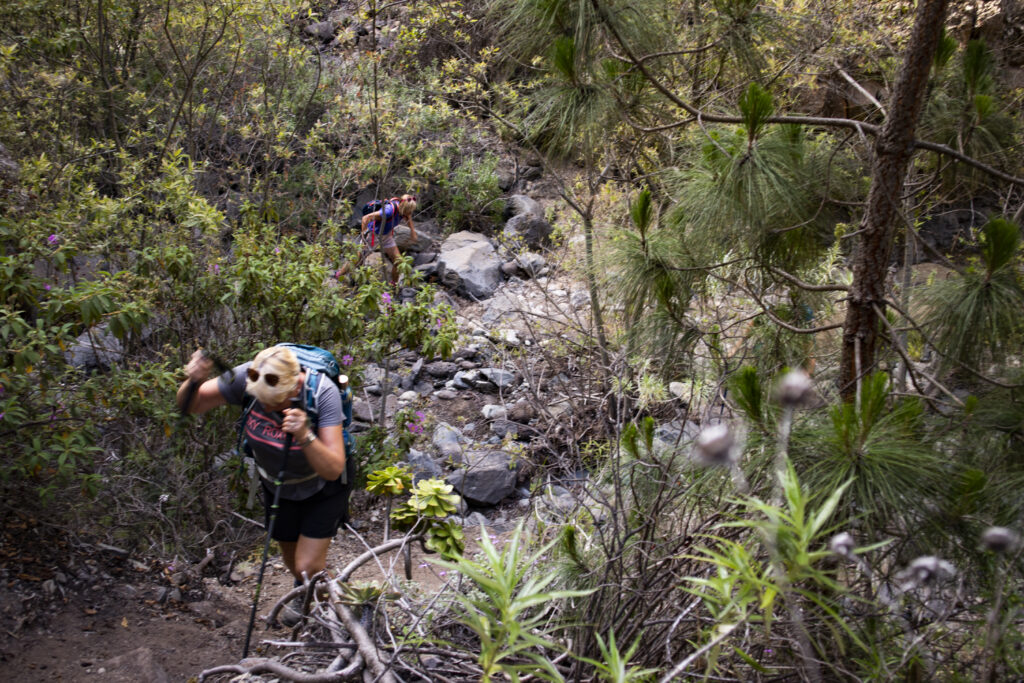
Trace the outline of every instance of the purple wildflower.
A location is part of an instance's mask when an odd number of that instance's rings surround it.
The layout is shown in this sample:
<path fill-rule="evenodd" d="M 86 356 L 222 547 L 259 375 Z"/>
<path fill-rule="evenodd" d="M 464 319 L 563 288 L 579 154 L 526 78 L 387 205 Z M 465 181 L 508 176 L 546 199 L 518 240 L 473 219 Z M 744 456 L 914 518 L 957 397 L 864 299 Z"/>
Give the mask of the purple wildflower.
<path fill-rule="evenodd" d="M 56 234 L 52 234 L 48 236 L 47 240 L 50 245 L 54 245 L 58 242 L 59 238 Z"/>
<path fill-rule="evenodd" d="M 276 254 L 280 254 L 281 252 L 281 251 L 280 247 L 275 247 L 274 253 Z"/>
<path fill-rule="evenodd" d="M 392 302 L 392 298 L 389 292 L 383 292 L 381 296 L 382 302 L 385 304 L 391 304 Z"/>
<path fill-rule="evenodd" d="M 417 418 L 418 421 L 421 422 L 425 419 L 425 414 L 421 411 L 416 411 L 415 414 Z"/>
<path fill-rule="evenodd" d="M 0 412 L 0 420 L 3 420 L 5 413 L 6 412 Z"/>
<path fill-rule="evenodd" d="M 52 288 L 51 284 L 48 283 L 44 285 L 44 289 L 49 292 Z"/>
<path fill-rule="evenodd" d="M 220 265 L 215 263 L 208 266 L 208 272 L 212 272 L 213 274 L 218 275 L 220 274 Z"/>
<path fill-rule="evenodd" d="M 353 356 L 346 354 L 341 359 L 341 363 L 343 366 L 347 366 L 351 365 L 353 361 Z"/>

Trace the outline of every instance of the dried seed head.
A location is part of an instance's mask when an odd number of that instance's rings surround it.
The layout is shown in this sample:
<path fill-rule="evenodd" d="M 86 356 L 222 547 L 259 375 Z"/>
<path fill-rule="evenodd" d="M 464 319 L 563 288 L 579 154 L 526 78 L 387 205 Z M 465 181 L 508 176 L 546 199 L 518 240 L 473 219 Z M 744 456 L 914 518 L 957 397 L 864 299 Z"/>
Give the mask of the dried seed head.
<path fill-rule="evenodd" d="M 953 577 L 956 572 L 955 567 L 949 562 L 933 556 L 922 556 L 912 561 L 908 567 L 897 577 L 904 591 L 923 585 L 929 585 L 943 581 Z"/>
<path fill-rule="evenodd" d="M 733 448 L 736 440 L 727 425 L 720 423 L 706 428 L 698 435 L 695 444 L 696 453 L 701 461 L 710 465 L 730 465 L 733 461 Z"/>
<path fill-rule="evenodd" d="M 796 369 L 788 372 L 781 379 L 778 386 L 778 401 L 785 406 L 797 406 L 805 404 L 811 397 L 813 389 L 813 383 L 810 377 L 804 370 Z"/>
<path fill-rule="evenodd" d="M 1003 553 L 1011 551 L 1015 549 L 1019 542 L 1019 535 L 1011 529 L 1004 527 L 994 526 L 987 529 L 982 536 L 982 547 L 987 550 L 997 553 Z"/>
<path fill-rule="evenodd" d="M 831 552 L 841 557 L 848 558 L 852 556 L 855 545 L 854 539 L 850 533 L 846 532 L 842 532 L 832 537 L 829 544 Z"/>

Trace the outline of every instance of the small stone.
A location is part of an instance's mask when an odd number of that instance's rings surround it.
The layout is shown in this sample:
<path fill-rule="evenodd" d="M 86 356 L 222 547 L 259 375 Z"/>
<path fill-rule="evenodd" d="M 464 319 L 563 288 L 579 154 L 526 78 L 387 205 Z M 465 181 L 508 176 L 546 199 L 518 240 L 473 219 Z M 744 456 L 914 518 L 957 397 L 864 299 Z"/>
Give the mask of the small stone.
<path fill-rule="evenodd" d="M 481 412 L 484 418 L 490 420 L 501 418 L 504 418 L 507 414 L 507 410 L 504 406 L 495 404 L 487 404 L 482 407 Z"/>
<path fill-rule="evenodd" d="M 536 411 L 530 403 L 526 401 L 520 401 L 514 405 L 508 414 L 508 418 L 513 421 L 522 424 L 528 424 L 536 415 Z"/>
<path fill-rule="evenodd" d="M 415 390 L 406 391 L 399 396 L 399 401 L 405 402 L 407 403 L 415 401 L 419 398 L 419 394 Z"/>
<path fill-rule="evenodd" d="M 510 346 L 519 346 L 521 343 L 516 331 L 512 329 L 501 329 L 496 332 L 494 336 L 495 341 L 506 344 Z"/>
<path fill-rule="evenodd" d="M 453 400 L 458 397 L 458 392 L 448 389 L 444 389 L 434 393 L 434 396 L 439 399 L 448 401 L 449 400 Z"/>

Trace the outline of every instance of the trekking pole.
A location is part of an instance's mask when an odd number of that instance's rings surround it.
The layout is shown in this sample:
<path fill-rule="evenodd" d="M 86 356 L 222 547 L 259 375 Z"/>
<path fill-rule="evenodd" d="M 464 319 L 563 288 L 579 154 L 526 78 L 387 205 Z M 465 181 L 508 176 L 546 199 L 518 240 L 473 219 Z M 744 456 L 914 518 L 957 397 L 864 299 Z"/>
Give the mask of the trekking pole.
<path fill-rule="evenodd" d="M 293 437 L 292 433 L 286 433 L 284 444 L 284 456 L 281 469 L 274 482 L 274 495 L 271 507 L 262 559 L 246 634 L 243 653 L 243 659 L 247 658 L 249 650 L 251 637 L 264 577 L 265 569 L 267 563 L 272 534 L 276 519 L 280 496 L 280 491 L 283 479 L 286 472 L 287 459 L 292 445 Z M 290 399 L 292 407 L 296 407 L 300 404 L 298 397 Z"/>

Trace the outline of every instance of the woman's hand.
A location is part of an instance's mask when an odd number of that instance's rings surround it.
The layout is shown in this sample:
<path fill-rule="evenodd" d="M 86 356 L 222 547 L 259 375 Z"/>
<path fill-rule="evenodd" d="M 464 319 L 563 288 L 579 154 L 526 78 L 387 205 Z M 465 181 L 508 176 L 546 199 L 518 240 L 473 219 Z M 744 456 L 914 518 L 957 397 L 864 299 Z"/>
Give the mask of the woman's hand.
<path fill-rule="evenodd" d="M 282 424 L 283 431 L 292 434 L 299 442 L 308 439 L 310 432 L 308 418 L 306 412 L 299 408 L 288 408 L 283 412 L 284 418 Z"/>
<path fill-rule="evenodd" d="M 182 414 L 202 414 L 213 408 L 227 403 L 218 388 L 218 381 L 209 379 L 214 363 L 201 349 L 197 349 L 192 355 L 185 367 L 186 379 L 180 386 L 176 395 L 176 402 Z"/>
<path fill-rule="evenodd" d="M 185 367 L 185 371 L 189 381 L 196 383 L 201 383 L 208 379 L 213 368 L 213 361 L 206 356 L 202 349 L 197 349 L 192 355 Z"/>

